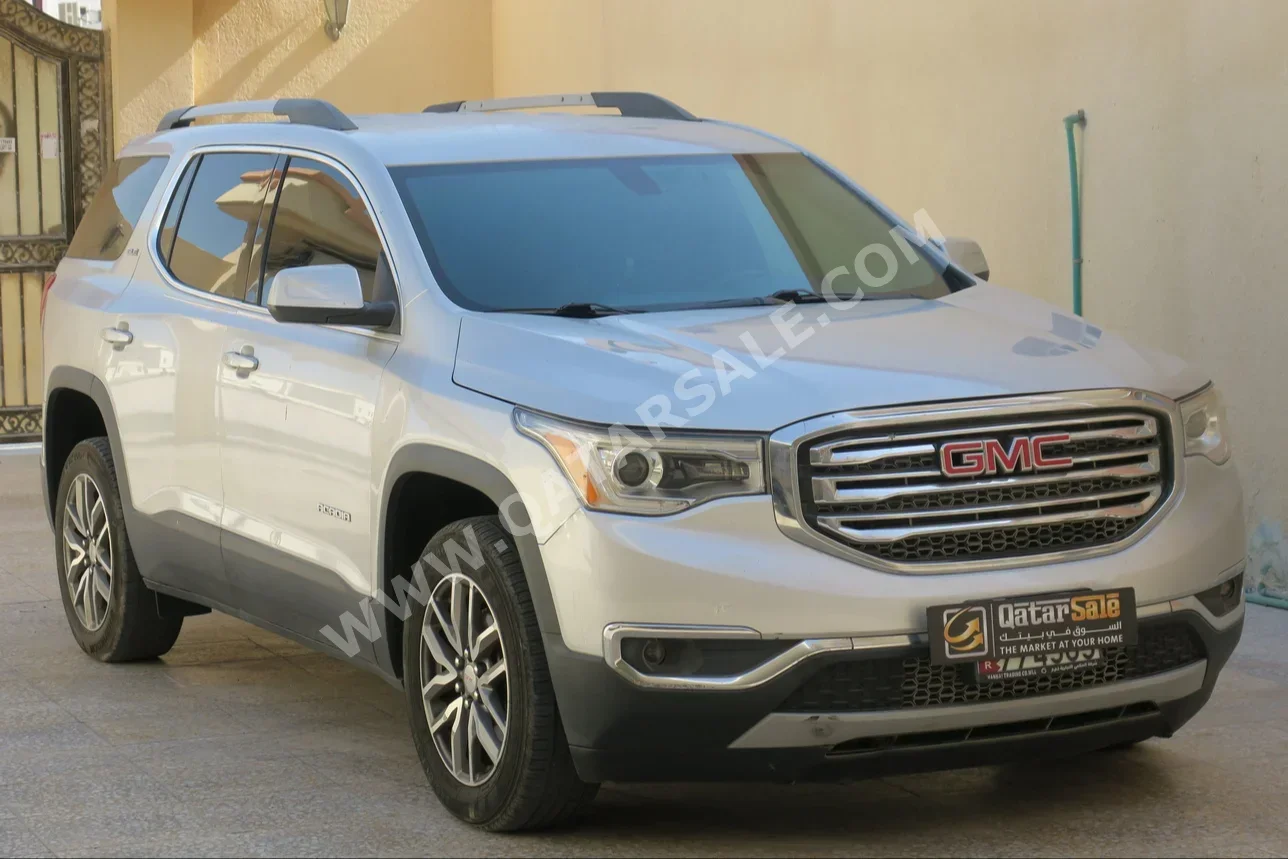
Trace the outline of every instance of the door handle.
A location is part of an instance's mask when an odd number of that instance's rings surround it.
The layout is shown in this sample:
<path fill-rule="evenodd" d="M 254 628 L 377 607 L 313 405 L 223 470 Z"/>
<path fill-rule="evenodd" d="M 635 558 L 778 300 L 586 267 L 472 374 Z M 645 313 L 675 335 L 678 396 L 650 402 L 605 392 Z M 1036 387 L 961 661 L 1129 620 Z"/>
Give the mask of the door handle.
<path fill-rule="evenodd" d="M 227 352 L 223 354 L 222 359 L 224 365 L 236 371 L 240 374 L 248 374 L 258 369 L 259 365 L 258 359 L 254 357 L 252 346 L 246 346 L 239 352 Z"/>
<path fill-rule="evenodd" d="M 121 349 L 131 344 L 134 340 L 134 336 L 128 329 L 128 323 L 122 322 L 116 327 L 112 327 L 104 328 L 101 332 L 101 336 L 104 341 L 110 344 L 116 349 Z"/>

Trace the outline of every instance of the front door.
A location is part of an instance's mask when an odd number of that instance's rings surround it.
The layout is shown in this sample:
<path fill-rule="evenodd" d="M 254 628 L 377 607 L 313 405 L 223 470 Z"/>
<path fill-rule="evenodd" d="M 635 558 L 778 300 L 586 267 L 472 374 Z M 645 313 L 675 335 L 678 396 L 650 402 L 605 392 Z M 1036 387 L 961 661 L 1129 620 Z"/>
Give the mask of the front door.
<path fill-rule="evenodd" d="M 320 641 L 323 626 L 340 627 L 340 617 L 371 593 L 377 512 L 372 489 L 372 444 L 382 375 L 395 350 L 398 339 L 387 333 L 315 325 L 278 323 L 265 312 L 230 334 L 224 346 L 229 363 L 220 370 L 221 450 L 224 495 L 223 554 L 230 581 L 239 593 L 238 602 L 250 613 L 307 638 Z M 367 207 L 351 177 L 327 162 L 293 156 L 288 163 L 261 263 L 263 288 L 249 290 L 266 301 L 276 271 L 291 267 L 343 263 L 357 267 L 368 294 L 374 290 L 381 245 Z"/>

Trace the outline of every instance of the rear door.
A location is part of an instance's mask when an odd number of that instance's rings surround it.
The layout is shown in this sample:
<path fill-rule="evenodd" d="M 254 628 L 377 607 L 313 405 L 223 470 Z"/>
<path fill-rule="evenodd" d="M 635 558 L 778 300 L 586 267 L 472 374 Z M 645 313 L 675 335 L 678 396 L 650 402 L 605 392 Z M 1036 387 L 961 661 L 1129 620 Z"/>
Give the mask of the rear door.
<path fill-rule="evenodd" d="M 223 489 L 219 461 L 219 405 L 216 389 L 224 338 L 244 317 L 263 314 L 262 308 L 244 303 L 250 255 L 278 158 L 277 153 L 208 151 L 191 157 L 171 184 L 171 191 L 142 253 L 133 281 L 109 323 L 129 333 L 129 344 L 102 347 L 109 356 L 104 378 L 116 411 L 138 523 L 130 521 L 131 537 L 143 574 L 147 579 L 224 604 L 231 600 L 219 547 L 219 525 L 223 510 Z"/>
<path fill-rule="evenodd" d="M 225 504 L 222 543 L 228 575 L 248 612 L 316 641 L 324 625 L 339 626 L 339 617 L 370 595 L 377 514 L 372 487 L 372 443 L 381 377 L 399 342 L 394 332 L 277 322 L 265 312 L 228 331 L 223 348 L 228 355 L 254 357 L 254 370 L 221 367 L 219 381 L 223 439 L 221 454 Z M 346 263 L 357 268 L 368 300 L 398 297 L 383 257 L 379 231 L 354 176 L 322 156 L 290 156 L 262 256 L 262 287 L 249 289 L 265 302 L 275 274 L 283 269 Z"/>

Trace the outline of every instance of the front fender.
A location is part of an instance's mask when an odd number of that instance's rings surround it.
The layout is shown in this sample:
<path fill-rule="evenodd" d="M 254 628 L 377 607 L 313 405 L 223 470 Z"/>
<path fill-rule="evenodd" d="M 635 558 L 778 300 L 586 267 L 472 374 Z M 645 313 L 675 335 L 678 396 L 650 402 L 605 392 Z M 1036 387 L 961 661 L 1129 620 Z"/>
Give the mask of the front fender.
<path fill-rule="evenodd" d="M 378 581 L 383 588 L 389 562 L 385 525 L 389 517 L 391 496 L 400 479 L 408 474 L 421 473 L 445 478 L 475 488 L 486 496 L 503 512 L 502 523 L 512 533 L 523 565 L 542 636 L 559 635 L 559 625 L 552 593 L 538 542 L 531 529 L 531 517 L 513 483 L 497 468 L 466 453 L 430 444 L 413 443 L 399 449 L 392 458 L 383 482 L 378 531 Z M 382 612 L 377 621 L 383 625 L 385 620 Z"/>

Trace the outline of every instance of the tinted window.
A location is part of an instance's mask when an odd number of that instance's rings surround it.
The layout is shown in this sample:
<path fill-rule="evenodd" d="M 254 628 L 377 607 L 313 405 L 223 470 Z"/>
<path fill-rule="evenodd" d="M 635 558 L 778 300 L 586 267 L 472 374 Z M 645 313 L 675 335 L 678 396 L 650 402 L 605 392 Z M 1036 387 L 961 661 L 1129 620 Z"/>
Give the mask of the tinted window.
<path fill-rule="evenodd" d="M 168 266 L 173 247 L 175 234 L 179 218 L 194 176 L 200 161 L 200 156 L 190 161 L 186 167 L 167 208 L 166 215 L 158 237 L 158 252 L 161 258 Z"/>
<path fill-rule="evenodd" d="M 129 157 L 114 162 L 79 226 L 67 252 L 67 256 L 80 259 L 112 261 L 121 256 L 168 160 L 161 156 L 155 157 Z"/>
<path fill-rule="evenodd" d="M 284 269 L 304 266 L 348 264 L 357 268 L 363 286 L 364 299 L 375 300 L 378 261 L 381 255 L 381 246 L 373 220 L 353 183 L 331 166 L 314 160 L 293 157 L 289 160 L 273 217 L 265 261 L 265 296 L 275 274 Z"/>
<path fill-rule="evenodd" d="M 170 271 L 181 283 L 196 289 L 240 300 L 246 296 L 251 249 L 255 239 L 265 198 L 273 182 L 277 156 L 261 153 L 213 153 L 202 156 L 191 181 L 186 198 L 182 201 L 169 260 Z"/>
<path fill-rule="evenodd" d="M 870 284 L 863 287 L 868 297 L 938 297 L 952 292 L 937 262 L 891 237 L 892 224 L 871 204 L 809 158 L 798 154 L 639 157 L 400 167 L 390 169 L 437 279 L 456 303 L 482 310 L 548 309 L 572 302 L 596 302 L 627 309 L 659 309 L 723 302 L 753 303 L 775 291 L 793 289 L 820 291 L 827 274 L 844 265 L 852 273 L 856 257 L 872 245 L 882 245 L 881 252 L 864 254 Z M 839 297 L 851 297 L 860 282 L 854 276 L 834 277 L 829 285 Z M 885 259 L 898 259 L 894 272 L 886 272 Z"/>

